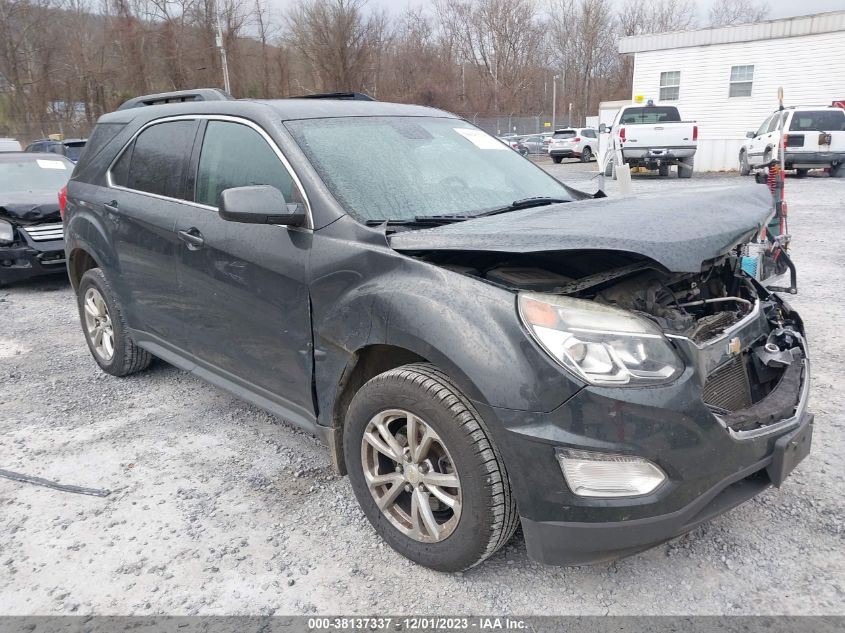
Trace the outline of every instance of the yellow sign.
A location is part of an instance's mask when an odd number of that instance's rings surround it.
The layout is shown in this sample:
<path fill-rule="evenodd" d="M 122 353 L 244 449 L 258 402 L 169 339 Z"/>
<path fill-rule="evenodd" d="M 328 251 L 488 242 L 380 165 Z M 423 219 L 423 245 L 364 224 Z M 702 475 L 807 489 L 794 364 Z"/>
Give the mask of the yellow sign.
<path fill-rule="evenodd" d="M 551 127 L 551 123 L 549 122 L 544 122 L 543 126 L 546 128 L 550 128 Z"/>
<path fill-rule="evenodd" d="M 645 99 L 646 98 L 642 95 L 636 95 L 634 98 L 635 103 L 643 103 L 643 102 Z"/>

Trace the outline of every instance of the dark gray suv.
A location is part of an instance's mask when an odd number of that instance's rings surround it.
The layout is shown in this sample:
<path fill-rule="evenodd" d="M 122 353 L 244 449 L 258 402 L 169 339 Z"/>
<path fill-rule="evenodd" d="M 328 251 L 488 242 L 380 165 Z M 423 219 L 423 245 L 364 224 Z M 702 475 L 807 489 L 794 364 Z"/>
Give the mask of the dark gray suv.
<path fill-rule="evenodd" d="M 772 216 L 770 194 L 756 184 L 694 196 L 679 194 L 612 199 L 571 189 L 469 123 L 437 109 L 338 98 L 235 101 L 214 90 L 136 100 L 101 118 L 68 186 L 64 216 L 69 275 L 77 294 L 83 330 L 94 358 L 104 371 L 119 377 L 147 368 L 153 354 L 326 439 L 338 472 L 347 474 L 367 519 L 395 550 L 424 565 L 447 572 L 474 566 L 504 545 L 521 523 L 531 557 L 552 564 L 584 564 L 630 554 L 665 541 L 781 482 L 809 451 L 813 416 L 807 410 L 809 363 L 801 319 L 787 304 L 742 271 L 741 248 Z"/>

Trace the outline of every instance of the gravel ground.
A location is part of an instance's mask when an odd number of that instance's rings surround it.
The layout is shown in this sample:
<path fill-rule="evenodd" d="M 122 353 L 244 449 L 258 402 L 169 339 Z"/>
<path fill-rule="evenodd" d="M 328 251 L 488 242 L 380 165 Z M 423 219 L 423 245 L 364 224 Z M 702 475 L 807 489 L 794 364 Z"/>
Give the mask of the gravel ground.
<path fill-rule="evenodd" d="M 327 450 L 314 438 L 160 361 L 140 375 L 118 380 L 99 371 L 84 345 L 70 287 L 63 279 L 20 284 L 0 290 L 0 467 L 67 483 L 114 490 L 108 498 L 77 495 L 0 479 L 0 614 L 202 614 L 421 613 L 590 614 L 843 614 L 845 575 L 843 539 L 843 387 L 845 300 L 839 284 L 845 264 L 836 217 L 845 205 L 845 180 L 810 177 L 787 181 L 801 291 L 794 303 L 804 315 L 814 355 L 812 406 L 817 418 L 813 452 L 780 490 L 772 490 L 687 535 L 636 556 L 610 564 L 581 568 L 544 567 L 529 561 L 520 535 L 486 563 L 464 574 L 445 575 L 412 565 L 383 544 L 360 513 L 347 480 L 333 475 Z M 634 176 L 634 191 L 720 186 L 741 181 L 736 175 L 696 176 L 692 181 Z M 597 187 L 592 166 L 547 164 L 547 168 L 588 191 Z"/>

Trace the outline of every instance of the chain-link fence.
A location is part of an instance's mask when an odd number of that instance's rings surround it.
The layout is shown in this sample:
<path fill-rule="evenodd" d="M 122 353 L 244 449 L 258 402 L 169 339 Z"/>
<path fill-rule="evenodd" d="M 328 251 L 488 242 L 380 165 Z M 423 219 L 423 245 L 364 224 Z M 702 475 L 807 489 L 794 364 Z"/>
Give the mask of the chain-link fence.
<path fill-rule="evenodd" d="M 549 112 L 532 115 L 520 115 L 506 114 L 494 115 L 474 113 L 456 113 L 489 133 L 498 136 L 509 135 L 528 135 L 552 132 L 554 128 L 567 127 L 573 124 L 578 125 L 582 124 L 574 116 L 571 123 L 567 120 L 569 116 L 565 113 L 557 113 L 554 118 Z"/>
<path fill-rule="evenodd" d="M 12 138 L 18 140 L 24 148 L 34 140 L 49 138 L 54 135 L 61 135 L 63 139 L 82 138 L 88 138 L 95 124 L 84 119 L 80 120 L 61 120 L 51 119 L 39 121 L 22 121 L 11 119 L 0 122 L 0 137 Z"/>

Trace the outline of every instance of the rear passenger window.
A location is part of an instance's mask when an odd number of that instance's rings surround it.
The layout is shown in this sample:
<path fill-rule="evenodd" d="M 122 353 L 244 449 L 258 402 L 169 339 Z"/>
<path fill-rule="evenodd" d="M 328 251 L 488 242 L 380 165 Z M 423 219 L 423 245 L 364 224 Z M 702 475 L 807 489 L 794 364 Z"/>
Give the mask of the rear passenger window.
<path fill-rule="evenodd" d="M 184 197 L 185 187 L 185 179 L 197 125 L 196 121 L 172 121 L 153 125 L 141 132 L 134 142 L 134 149 L 124 153 L 112 172 L 115 178 L 115 171 L 125 167 L 120 163 L 131 152 L 126 186 L 131 189 L 179 199 Z"/>
<path fill-rule="evenodd" d="M 292 177 L 270 146 L 258 132 L 248 126 L 232 122 L 209 121 L 206 129 L 197 172 L 195 202 L 217 207 L 218 196 L 224 189 L 253 185 L 272 185 L 280 191 L 288 202 L 295 202 Z"/>

